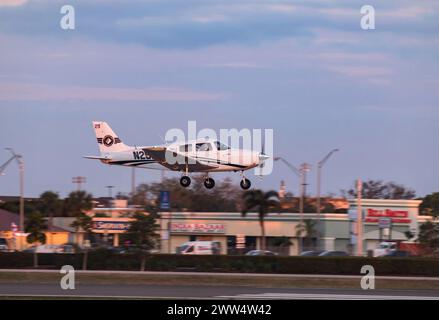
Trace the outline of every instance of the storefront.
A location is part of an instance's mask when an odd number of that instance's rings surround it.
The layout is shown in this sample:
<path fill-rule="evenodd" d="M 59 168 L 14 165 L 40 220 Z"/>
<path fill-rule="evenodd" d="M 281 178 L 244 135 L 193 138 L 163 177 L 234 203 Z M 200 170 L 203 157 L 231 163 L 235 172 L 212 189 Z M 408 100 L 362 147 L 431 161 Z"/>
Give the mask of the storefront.
<path fill-rule="evenodd" d="M 27 242 L 27 237 L 28 233 L 19 232 L 18 228 L 19 222 L 19 215 L 5 210 L 0 209 L 0 238 L 5 239 L 6 244 L 9 250 L 13 251 L 18 250 L 22 250 L 34 245 Z M 50 245 L 61 245 L 65 244 L 69 242 L 69 231 L 65 229 L 55 226 L 53 226 L 50 231 L 45 231 L 46 240 L 45 244 Z"/>
<path fill-rule="evenodd" d="M 119 239 L 120 234 L 124 233 L 128 230 L 130 226 L 131 218 L 109 218 L 102 217 L 104 218 L 93 218 L 92 232 L 100 237 L 103 243 L 111 243 L 114 247 L 118 247 L 120 244 L 120 237 Z"/>
<path fill-rule="evenodd" d="M 221 243 L 221 254 L 227 254 L 240 253 L 261 248 L 261 227 L 257 213 L 250 213 L 243 217 L 240 212 L 224 213 L 194 212 L 162 212 L 160 221 L 161 233 L 161 253 L 175 253 L 178 246 L 188 241 L 217 241 Z M 266 238 L 266 249 L 286 255 L 295 255 L 304 250 L 318 247 L 322 250 L 338 250 L 352 252 L 353 243 L 352 224 L 352 213 L 357 213 L 356 200 L 348 200 L 350 214 L 338 213 L 323 214 L 319 215 L 310 213 L 301 215 L 296 213 L 272 213 L 266 216 L 264 222 Z M 420 224 L 430 219 L 430 217 L 418 216 L 419 200 L 380 200 L 362 199 L 363 225 L 363 240 L 364 252 L 374 248 L 382 240 L 409 241 L 409 234 L 413 235 L 411 242 L 416 238 Z M 314 221 L 314 228 L 320 231 L 320 240 L 317 244 L 317 237 L 309 237 L 307 245 L 302 238 L 297 237 L 297 226 L 301 220 L 309 219 Z"/>
<path fill-rule="evenodd" d="M 393 200 L 371 199 L 364 199 L 361 203 L 363 222 L 363 251 L 372 250 L 377 246 L 379 242 L 386 240 L 397 241 L 406 241 L 410 239 L 416 239 L 418 236 L 419 225 L 432 218 L 418 215 L 418 210 L 421 200 Z M 356 219 L 357 213 L 357 205 L 356 200 L 350 200 L 349 218 L 351 226 Z M 355 242 L 355 233 L 351 232 L 350 243 Z"/>
<path fill-rule="evenodd" d="M 188 241 L 218 241 L 221 245 L 221 253 L 226 254 L 237 253 L 246 250 L 256 249 L 261 247 L 261 228 L 257 214 L 249 213 L 246 217 L 242 217 L 241 213 L 176 212 L 170 213 L 162 212 L 160 221 L 162 242 L 161 249 L 161 253 L 175 253 L 178 246 Z M 267 250 L 274 250 L 275 244 L 279 243 L 278 248 L 283 253 L 290 255 L 297 254 L 298 250 L 297 238 L 295 236 L 295 228 L 299 221 L 296 214 L 269 214 L 265 220 Z M 243 246 L 239 246 L 242 242 Z M 281 244 L 283 240 L 284 245 Z"/>

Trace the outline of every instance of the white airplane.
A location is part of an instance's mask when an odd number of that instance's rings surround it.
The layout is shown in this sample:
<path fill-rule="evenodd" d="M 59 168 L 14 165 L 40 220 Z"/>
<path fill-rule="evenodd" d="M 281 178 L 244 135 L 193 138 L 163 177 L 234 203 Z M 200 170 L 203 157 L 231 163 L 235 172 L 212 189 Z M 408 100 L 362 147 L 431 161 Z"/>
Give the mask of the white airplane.
<path fill-rule="evenodd" d="M 241 149 L 233 149 L 217 140 L 204 140 L 187 141 L 182 143 L 176 142 L 169 145 L 134 147 L 125 145 L 106 122 L 97 121 L 93 121 L 93 127 L 95 131 L 100 152 L 100 156 L 84 156 L 84 158 L 99 160 L 103 163 L 113 165 L 131 166 L 149 169 L 169 170 L 183 172 L 180 183 L 183 187 L 187 187 L 192 183 L 188 173 L 199 172 L 205 173 L 204 186 L 209 189 L 215 187 L 215 180 L 208 176 L 210 172 L 240 172 L 242 178 L 240 184 L 241 188 L 247 191 L 251 186 L 251 182 L 244 175 L 244 171 L 254 168 L 258 166 L 262 168 L 269 156 L 265 155 L 262 147 L 262 152 L 257 152 Z"/>

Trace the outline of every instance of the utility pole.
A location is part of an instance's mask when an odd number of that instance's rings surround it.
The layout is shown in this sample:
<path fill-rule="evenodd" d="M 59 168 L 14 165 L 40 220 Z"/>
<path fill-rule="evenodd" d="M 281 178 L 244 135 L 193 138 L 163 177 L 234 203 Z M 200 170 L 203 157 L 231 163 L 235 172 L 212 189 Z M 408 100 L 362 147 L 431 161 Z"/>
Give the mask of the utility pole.
<path fill-rule="evenodd" d="M 306 179 L 306 173 L 311 170 L 311 165 L 307 163 L 302 163 L 300 166 L 299 173 L 300 171 L 301 185 L 300 205 L 300 221 L 301 225 L 303 222 L 304 204 L 304 200 L 306 196 L 306 184 L 307 186 Z"/>
<path fill-rule="evenodd" d="M 5 169 L 6 166 L 14 159 L 16 160 L 19 166 L 20 182 L 20 193 L 19 224 L 19 228 L 20 232 L 24 233 L 24 176 L 25 170 L 23 156 L 15 153 L 13 149 L 11 148 L 6 148 L 6 150 L 9 150 L 12 154 L 13 155 L 11 159 L 0 168 L 0 172 Z"/>
<path fill-rule="evenodd" d="M 17 159 L 19 163 L 20 181 L 20 223 L 20 232 L 24 232 L 24 184 L 24 173 L 25 169 L 24 166 L 24 162 L 21 156 Z"/>
<path fill-rule="evenodd" d="M 82 184 L 86 182 L 86 177 L 81 176 L 77 176 L 72 178 L 72 182 L 73 184 L 77 184 L 77 191 L 81 191 L 82 189 Z"/>
<path fill-rule="evenodd" d="M 320 235 L 321 228 L 320 224 L 321 224 L 321 176 L 321 170 L 323 166 L 333 153 L 339 151 L 339 149 L 333 149 L 320 161 L 318 162 L 317 167 L 317 197 L 316 201 L 317 213 L 317 248 L 320 249 L 320 243 L 321 233 Z"/>
<path fill-rule="evenodd" d="M 132 168 L 132 174 L 131 181 L 132 197 L 134 197 L 136 191 L 135 174 L 135 169 L 137 168 L 133 167 Z"/>
<path fill-rule="evenodd" d="M 363 237 L 362 232 L 363 234 L 362 225 L 362 183 L 361 179 L 358 179 L 357 182 L 357 226 L 356 224 L 357 230 L 357 255 L 362 257 L 363 253 Z"/>
<path fill-rule="evenodd" d="M 275 157 L 274 160 L 275 161 L 281 160 L 283 163 L 299 177 L 299 199 L 300 222 L 300 226 L 303 227 L 304 200 L 304 199 L 306 195 L 306 172 L 310 171 L 311 167 L 310 165 L 306 163 L 302 163 L 299 169 L 283 158 L 281 157 Z M 303 250 L 303 238 L 301 235 L 299 238 L 300 243 L 299 246 L 300 246 L 299 250 Z"/>
<path fill-rule="evenodd" d="M 112 193 L 112 189 L 115 187 L 111 185 L 105 187 L 108 188 L 109 200 L 109 206 L 110 212 L 110 216 L 112 216 L 112 204 L 113 206 L 112 199 L 113 201 Z"/>

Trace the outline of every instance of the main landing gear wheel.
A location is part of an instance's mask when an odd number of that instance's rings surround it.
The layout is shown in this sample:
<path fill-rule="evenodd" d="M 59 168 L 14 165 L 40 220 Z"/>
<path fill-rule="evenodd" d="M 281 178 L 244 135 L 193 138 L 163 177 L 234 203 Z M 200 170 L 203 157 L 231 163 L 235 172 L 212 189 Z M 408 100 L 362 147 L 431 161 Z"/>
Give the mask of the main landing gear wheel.
<path fill-rule="evenodd" d="M 240 185 L 242 189 L 247 190 L 251 187 L 251 183 L 250 180 L 249 180 L 245 178 L 241 180 Z"/>
<path fill-rule="evenodd" d="M 186 176 L 182 176 L 184 177 L 181 177 L 180 182 L 181 186 L 185 187 L 185 188 L 189 186 L 191 184 L 191 180 L 190 177 Z"/>
<path fill-rule="evenodd" d="M 215 182 L 214 179 L 210 178 L 206 178 L 204 181 L 204 185 L 207 189 L 211 189 L 215 186 Z"/>

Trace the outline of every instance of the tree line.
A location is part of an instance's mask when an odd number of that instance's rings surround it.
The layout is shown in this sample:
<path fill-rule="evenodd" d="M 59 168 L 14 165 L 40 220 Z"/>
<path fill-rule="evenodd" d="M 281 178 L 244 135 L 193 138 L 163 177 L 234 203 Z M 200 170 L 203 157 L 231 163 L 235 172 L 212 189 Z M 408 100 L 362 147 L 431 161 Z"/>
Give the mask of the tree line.
<path fill-rule="evenodd" d="M 132 215 L 134 219 L 130 229 L 124 237 L 130 241 L 134 246 L 147 251 L 157 243 L 156 235 L 157 227 L 155 222 L 159 211 L 159 191 L 166 190 L 170 192 L 171 210 L 180 211 L 209 211 L 213 212 L 224 211 L 241 212 L 243 216 L 252 211 L 258 213 L 261 228 L 262 248 L 266 248 L 264 221 L 267 214 L 271 212 L 298 212 L 296 207 L 292 207 L 287 210 L 282 210 L 282 202 L 276 190 L 266 192 L 258 190 L 243 191 L 232 183 L 231 179 L 227 178 L 220 182 L 215 190 L 207 190 L 202 186 L 202 176 L 197 176 L 192 187 L 188 188 L 181 188 L 176 178 L 164 179 L 162 183 L 155 182 L 148 184 L 144 183 L 137 186 L 135 193 L 130 195 L 118 194 L 116 198 L 127 199 L 129 203 L 142 207 L 151 214 L 147 215 L 137 213 Z M 93 208 L 93 196 L 85 191 L 73 191 L 65 199 L 61 199 L 57 193 L 52 191 L 47 191 L 42 193 L 37 201 L 27 202 L 25 206 L 26 218 L 26 230 L 29 234 L 28 240 L 31 244 L 36 242 L 45 243 L 44 230 L 51 230 L 53 223 L 53 217 L 75 217 L 72 227 L 87 234 L 91 232 L 93 218 L 83 213 Z M 362 197 L 372 199 L 414 199 L 416 195 L 413 189 L 391 182 L 384 182 L 380 180 L 370 180 L 363 182 Z M 419 242 L 430 248 L 439 248 L 439 228 L 437 223 L 428 222 L 420 226 Z M 420 207 L 420 214 L 430 215 L 435 218 L 439 216 L 439 191 L 423 197 Z M 303 223 L 296 230 L 297 236 L 305 238 L 305 244 L 310 243 L 312 238 L 316 236 L 315 224 L 310 219 L 304 219 Z M 0 208 L 13 212 L 18 212 L 18 201 L 0 204 Z M 305 212 L 316 212 L 312 202 L 305 202 Z M 355 197 L 356 193 L 355 187 L 343 192 L 346 196 Z M 333 209 L 324 197 L 322 202 L 325 210 Z"/>

